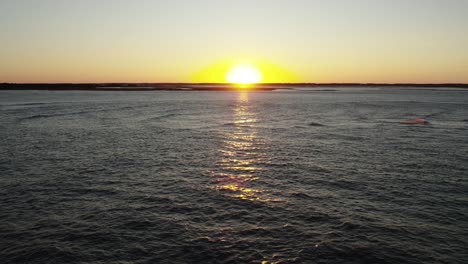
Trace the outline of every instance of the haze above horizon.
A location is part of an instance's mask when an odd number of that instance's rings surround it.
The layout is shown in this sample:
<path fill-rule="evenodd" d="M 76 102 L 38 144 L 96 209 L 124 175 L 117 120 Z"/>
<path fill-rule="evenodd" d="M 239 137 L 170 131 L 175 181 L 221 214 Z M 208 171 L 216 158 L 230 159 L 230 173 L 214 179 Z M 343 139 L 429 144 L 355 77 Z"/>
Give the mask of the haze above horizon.
<path fill-rule="evenodd" d="M 168 1 L 116 1 L 5 0 L 0 2 L 0 42 L 0 82 L 31 82 L 97 83 L 120 82 L 224 82 L 226 73 L 238 65 L 251 65 L 261 72 L 261 82 L 362 83 L 468 83 L 468 35 L 465 31 L 468 27 L 468 1 L 458 0 L 439 1 L 433 0 L 396 1 L 370 0 L 342 1 L 275 0 L 255 1 L 176 0 Z"/>

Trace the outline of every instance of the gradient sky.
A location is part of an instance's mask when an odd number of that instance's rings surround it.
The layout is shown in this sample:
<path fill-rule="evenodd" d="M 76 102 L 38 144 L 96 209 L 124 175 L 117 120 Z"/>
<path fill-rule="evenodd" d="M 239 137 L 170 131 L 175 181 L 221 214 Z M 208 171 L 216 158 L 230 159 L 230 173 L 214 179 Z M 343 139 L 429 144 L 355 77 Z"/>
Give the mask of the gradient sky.
<path fill-rule="evenodd" d="M 76 0 L 0 0 L 0 82 L 186 82 L 221 81 L 220 72 L 233 63 L 246 61 L 264 68 L 264 81 L 281 82 L 415 82 L 421 83 L 440 82 L 468 82 L 468 0 L 255 0 L 222 1 L 218 0 Z"/>

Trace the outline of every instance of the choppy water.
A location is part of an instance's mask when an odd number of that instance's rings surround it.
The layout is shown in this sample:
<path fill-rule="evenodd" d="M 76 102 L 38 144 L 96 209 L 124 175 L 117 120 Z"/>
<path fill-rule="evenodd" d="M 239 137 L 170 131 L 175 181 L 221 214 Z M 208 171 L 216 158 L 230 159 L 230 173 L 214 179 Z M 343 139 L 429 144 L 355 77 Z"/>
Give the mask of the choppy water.
<path fill-rule="evenodd" d="M 241 92 L 77 92 L 0 91 L 0 260 L 5 263 L 467 263 L 468 253 L 468 91 L 384 89 L 348 89 L 333 91 Z M 400 120 L 424 117 L 431 123 L 423 125 L 401 125 Z"/>

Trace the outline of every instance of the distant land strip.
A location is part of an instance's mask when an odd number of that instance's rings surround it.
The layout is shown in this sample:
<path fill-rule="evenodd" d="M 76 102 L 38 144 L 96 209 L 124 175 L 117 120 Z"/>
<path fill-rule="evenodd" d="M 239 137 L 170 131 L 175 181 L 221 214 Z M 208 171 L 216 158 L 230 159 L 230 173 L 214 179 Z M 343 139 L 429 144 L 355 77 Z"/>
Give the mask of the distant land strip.
<path fill-rule="evenodd" d="M 0 90 L 56 90 L 65 91 L 69 90 L 104 91 L 224 91 L 237 90 L 241 87 L 235 84 L 217 83 L 0 83 Z M 262 83 L 256 84 L 248 85 L 248 90 L 261 91 L 270 91 L 280 89 L 309 88 L 332 87 L 365 87 L 372 88 L 385 87 L 422 88 L 468 88 L 468 84 L 458 83 L 415 84 L 413 83 Z"/>

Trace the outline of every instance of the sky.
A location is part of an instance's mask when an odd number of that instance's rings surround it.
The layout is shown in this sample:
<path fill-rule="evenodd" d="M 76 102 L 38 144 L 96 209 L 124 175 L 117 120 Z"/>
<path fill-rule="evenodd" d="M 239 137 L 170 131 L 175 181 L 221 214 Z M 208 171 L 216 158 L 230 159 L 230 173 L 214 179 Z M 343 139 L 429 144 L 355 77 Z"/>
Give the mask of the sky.
<path fill-rule="evenodd" d="M 264 82 L 334 82 L 439 83 L 443 82 L 468 83 L 468 0 L 236 0 L 78 0 L 0 0 L 0 82 L 176 82 L 223 82 L 226 70 L 239 63 L 253 65 L 262 72 Z"/>

